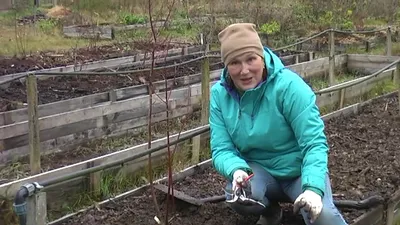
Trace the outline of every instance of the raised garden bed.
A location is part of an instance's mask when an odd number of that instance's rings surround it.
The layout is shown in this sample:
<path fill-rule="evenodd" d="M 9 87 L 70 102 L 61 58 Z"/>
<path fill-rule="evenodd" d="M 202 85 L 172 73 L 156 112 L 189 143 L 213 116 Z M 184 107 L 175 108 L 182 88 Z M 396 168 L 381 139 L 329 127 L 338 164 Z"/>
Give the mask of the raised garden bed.
<path fill-rule="evenodd" d="M 398 109 L 398 94 L 393 94 L 388 97 L 374 101 L 360 110 L 358 115 L 334 118 L 326 122 L 326 132 L 330 148 L 329 161 L 330 176 L 335 199 L 360 200 L 378 194 L 388 200 L 400 186 L 400 179 L 395 175 L 400 173 L 400 164 L 398 160 L 400 153 L 398 146 L 400 146 L 400 117 Z M 120 200 L 111 201 L 105 204 L 99 209 L 94 208 L 71 217 L 56 225 L 101 224 L 155 224 L 154 217 L 156 215 L 153 202 L 148 189 L 143 193 L 137 193 Z M 208 204 L 198 207 L 176 200 L 176 212 L 169 215 L 174 215 L 171 224 L 206 224 L 210 225 L 217 224 L 253 224 L 257 218 L 244 218 L 234 213 L 222 203 L 216 203 Z M 211 168 L 202 171 L 175 183 L 175 188 L 194 197 L 206 197 L 223 194 L 222 188 L 226 185 L 224 179 Z M 283 225 L 302 224 L 301 216 L 291 214 L 291 204 L 285 204 L 284 220 Z M 368 210 L 341 210 L 346 220 L 351 224 Z M 157 191 L 157 196 L 162 210 L 164 211 L 166 195 Z"/>

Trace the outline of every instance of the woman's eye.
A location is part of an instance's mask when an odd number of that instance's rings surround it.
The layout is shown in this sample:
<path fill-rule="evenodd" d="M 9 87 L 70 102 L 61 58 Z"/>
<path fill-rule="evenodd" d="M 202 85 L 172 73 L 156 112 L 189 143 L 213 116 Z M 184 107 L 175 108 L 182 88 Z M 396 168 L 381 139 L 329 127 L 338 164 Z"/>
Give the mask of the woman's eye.
<path fill-rule="evenodd" d="M 248 62 L 251 62 L 255 60 L 257 58 L 253 57 L 250 57 L 248 60 Z"/>

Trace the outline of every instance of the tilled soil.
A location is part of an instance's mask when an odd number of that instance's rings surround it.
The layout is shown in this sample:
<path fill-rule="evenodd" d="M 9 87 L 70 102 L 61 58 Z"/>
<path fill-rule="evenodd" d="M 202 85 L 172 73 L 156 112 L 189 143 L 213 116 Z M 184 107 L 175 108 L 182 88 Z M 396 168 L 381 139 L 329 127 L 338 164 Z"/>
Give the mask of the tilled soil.
<path fill-rule="evenodd" d="M 397 175 L 400 171 L 399 159 L 400 155 L 400 116 L 398 110 L 398 100 L 397 95 L 392 96 L 378 101 L 362 109 L 359 115 L 336 118 L 326 122 L 326 132 L 330 146 L 329 161 L 330 176 L 335 199 L 359 200 L 367 198 L 372 195 L 379 194 L 387 200 L 400 186 L 400 180 Z M 156 224 L 154 220 L 155 213 L 154 206 L 148 189 L 143 195 L 131 196 L 119 201 L 107 203 L 101 210 L 92 209 L 73 217 L 58 225 L 99 224 Z M 209 225 L 218 224 L 254 224 L 257 219 L 253 217 L 245 218 L 236 214 L 222 203 L 207 204 L 200 207 L 192 206 L 175 199 L 176 210 L 172 224 L 189 224 L 194 225 L 205 224 Z M 192 196 L 200 198 L 224 194 L 222 189 L 225 185 L 225 180 L 211 168 L 176 183 L 174 188 Z M 301 216 L 292 214 L 291 204 L 284 204 L 284 225 L 303 224 Z M 365 211 L 339 209 L 350 224 Z M 166 198 L 164 194 L 157 192 L 158 200 L 163 212 Z"/>

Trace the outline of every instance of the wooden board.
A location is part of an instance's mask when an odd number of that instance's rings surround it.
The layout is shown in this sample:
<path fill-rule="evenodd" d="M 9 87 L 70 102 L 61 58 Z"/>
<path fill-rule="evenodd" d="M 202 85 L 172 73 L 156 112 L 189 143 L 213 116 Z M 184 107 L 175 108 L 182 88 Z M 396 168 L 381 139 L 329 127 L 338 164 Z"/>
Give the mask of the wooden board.
<path fill-rule="evenodd" d="M 355 220 L 351 225 L 381 225 L 385 222 L 383 222 L 384 214 L 384 210 L 383 206 L 379 206 L 364 214 Z"/>
<path fill-rule="evenodd" d="M 397 60 L 400 57 L 394 56 L 370 55 L 352 54 L 348 54 L 348 64 L 347 66 L 350 71 L 356 71 L 367 74 L 371 74 L 388 65 Z M 392 67 L 390 68 L 395 68 L 395 65 Z"/>
<path fill-rule="evenodd" d="M 304 62 L 288 66 L 288 68 L 289 68 L 296 72 L 303 77 L 306 77 L 319 76 L 327 74 L 329 69 L 329 57 L 326 57 L 322 58 L 316 59 L 310 62 Z M 335 57 L 335 69 L 339 69 L 346 68 L 347 62 L 347 55 L 338 55 L 336 56 Z"/>
<path fill-rule="evenodd" d="M 63 33 L 65 37 L 85 38 L 100 39 L 106 39 L 111 40 L 115 38 L 114 29 L 110 26 L 106 26 L 86 25 L 75 25 L 71 26 L 64 26 L 63 29 Z"/>
<path fill-rule="evenodd" d="M 394 69 L 388 69 L 378 76 L 366 81 L 347 88 L 345 90 L 345 101 L 362 95 L 368 92 L 374 88 L 377 84 L 388 81 L 393 80 L 394 73 Z M 317 103 L 319 107 L 323 107 L 332 105 L 338 103 L 340 99 L 340 90 L 334 92 L 317 95 Z M 348 82 L 354 82 L 364 78 L 361 77 Z M 340 84 L 330 87 L 331 88 L 341 86 L 347 82 Z M 325 89 L 321 89 L 322 92 Z"/>

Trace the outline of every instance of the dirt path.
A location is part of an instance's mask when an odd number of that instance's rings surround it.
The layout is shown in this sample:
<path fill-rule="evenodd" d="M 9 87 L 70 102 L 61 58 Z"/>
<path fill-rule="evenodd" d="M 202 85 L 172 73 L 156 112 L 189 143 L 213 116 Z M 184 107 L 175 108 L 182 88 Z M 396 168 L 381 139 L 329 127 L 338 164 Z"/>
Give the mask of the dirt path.
<path fill-rule="evenodd" d="M 326 123 L 326 131 L 330 147 L 329 163 L 333 192 L 343 197 L 334 199 L 345 199 L 354 200 L 363 199 L 375 194 L 379 194 L 388 199 L 397 189 L 400 185 L 400 179 L 395 175 L 400 173 L 400 164 L 398 160 L 400 153 L 398 146 L 400 146 L 400 116 L 398 112 L 398 105 L 397 95 L 389 97 L 364 108 L 360 114 L 345 118 L 336 118 Z M 155 224 L 154 218 L 155 214 L 153 203 L 148 192 L 135 196 L 131 196 L 125 199 L 107 204 L 103 207 L 101 211 L 92 209 L 58 225 L 72 225 L 85 224 L 89 225 L 100 224 L 113 224 L 117 225 L 128 224 Z M 209 225 L 220 224 L 255 224 L 256 218 L 244 218 L 235 214 L 222 203 L 208 204 L 199 208 L 177 201 L 175 218 L 172 220 L 172 224 L 185 224 L 196 225 L 205 224 Z M 177 183 L 174 188 L 196 197 L 206 197 L 223 194 L 222 188 L 225 184 L 225 180 L 211 168 Z M 284 204 L 284 225 L 303 224 L 300 216 L 291 214 L 291 205 Z M 366 211 L 341 210 L 346 219 L 350 223 Z M 165 201 L 165 195 L 158 192 L 157 196 L 163 209 Z"/>

